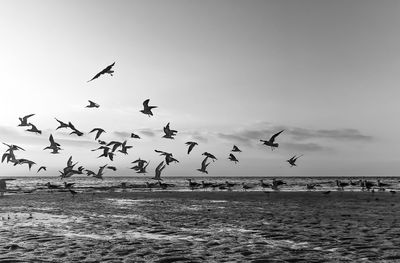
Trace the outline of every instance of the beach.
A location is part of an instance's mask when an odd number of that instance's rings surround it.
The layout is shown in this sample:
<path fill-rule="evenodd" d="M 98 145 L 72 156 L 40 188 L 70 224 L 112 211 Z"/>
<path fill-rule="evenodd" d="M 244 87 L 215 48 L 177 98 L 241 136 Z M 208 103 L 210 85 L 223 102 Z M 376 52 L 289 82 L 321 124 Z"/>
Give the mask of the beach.
<path fill-rule="evenodd" d="M 0 262 L 7 262 L 378 262 L 398 262 L 400 258 L 400 195 L 387 192 L 350 192 L 334 191 L 327 194 L 320 192 L 233 192 L 211 191 L 117 192 L 78 193 L 74 198 L 67 192 L 56 192 L 44 191 L 30 194 L 8 194 L 0 199 Z"/>

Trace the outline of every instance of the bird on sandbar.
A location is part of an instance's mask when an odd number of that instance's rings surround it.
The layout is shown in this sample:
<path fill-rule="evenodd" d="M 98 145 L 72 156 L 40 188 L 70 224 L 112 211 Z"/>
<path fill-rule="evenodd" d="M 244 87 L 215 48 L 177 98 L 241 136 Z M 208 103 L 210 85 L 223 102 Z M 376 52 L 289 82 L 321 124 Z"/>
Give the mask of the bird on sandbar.
<path fill-rule="evenodd" d="M 198 143 L 197 142 L 189 141 L 185 143 L 185 144 L 189 146 L 188 149 L 187 154 L 191 154 L 190 153 L 197 144 L 198 146 Z"/>
<path fill-rule="evenodd" d="M 90 104 L 85 107 L 87 108 L 99 108 L 100 106 L 100 105 L 90 100 L 88 100 L 89 103 Z"/>
<path fill-rule="evenodd" d="M 112 68 L 115 64 L 115 62 L 113 63 L 102 70 L 93 77 L 93 78 L 86 82 L 94 81 L 93 80 L 98 78 L 99 77 L 104 74 L 110 74 L 112 77 L 114 72 L 112 69 Z"/>
<path fill-rule="evenodd" d="M 284 130 L 279 131 L 281 132 L 276 133 L 272 136 L 271 137 L 269 140 L 259 140 L 264 143 L 263 144 L 271 147 L 271 150 L 273 150 L 273 149 L 278 147 L 280 145 L 277 143 L 275 143 L 275 140 L 277 136 L 281 134 Z"/>
<path fill-rule="evenodd" d="M 188 183 L 189 181 L 189 186 L 193 191 L 193 189 L 201 186 L 202 185 L 198 183 L 191 180 L 192 179 L 187 179 Z"/>
<path fill-rule="evenodd" d="M 143 103 L 143 105 L 144 109 L 139 112 L 143 112 L 142 113 L 147 115 L 150 116 L 148 117 L 153 116 L 152 109 L 157 108 L 157 106 L 150 106 L 148 105 L 150 100 L 151 99 L 146 99 Z"/>
<path fill-rule="evenodd" d="M 21 118 L 22 117 L 19 117 L 20 123 L 18 126 L 30 126 L 30 123 L 28 123 L 28 118 L 29 118 L 35 115 L 36 114 L 31 114 L 27 115 Z"/>

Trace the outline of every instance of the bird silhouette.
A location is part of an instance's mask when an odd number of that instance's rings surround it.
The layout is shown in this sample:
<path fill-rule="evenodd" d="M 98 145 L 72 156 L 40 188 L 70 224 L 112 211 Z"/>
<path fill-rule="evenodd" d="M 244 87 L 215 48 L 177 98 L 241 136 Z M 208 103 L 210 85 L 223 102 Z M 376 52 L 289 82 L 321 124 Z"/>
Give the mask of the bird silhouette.
<path fill-rule="evenodd" d="M 150 116 L 148 117 L 153 116 L 152 109 L 157 108 L 157 106 L 150 106 L 148 105 L 150 100 L 151 99 L 146 99 L 143 103 L 143 105 L 144 109 L 139 112 L 143 112 L 142 113 L 147 115 Z"/>
<path fill-rule="evenodd" d="M 89 103 L 90 104 L 85 107 L 87 108 L 99 108 L 100 106 L 100 105 L 90 100 L 88 100 Z"/>
<path fill-rule="evenodd" d="M 91 79 L 87 82 L 90 82 L 96 79 L 102 75 L 105 74 L 110 74 L 112 77 L 114 72 L 112 69 L 115 64 L 115 62 L 113 63 L 102 70 L 98 73 Z"/>
<path fill-rule="evenodd" d="M 231 155 L 230 153 L 228 159 L 231 161 L 235 162 L 235 165 L 238 161 L 239 162 L 237 158 L 231 153 Z"/>
<path fill-rule="evenodd" d="M 235 152 L 243 152 L 235 145 L 234 145 L 232 150 L 230 151 Z"/>
<path fill-rule="evenodd" d="M 199 171 L 200 171 L 200 172 L 208 174 L 208 171 L 206 170 L 208 166 L 210 163 L 207 163 L 207 161 L 209 157 L 205 157 L 205 160 L 204 158 L 201 164 L 201 168 L 196 170 Z"/>
<path fill-rule="evenodd" d="M 177 132 L 176 130 L 171 130 L 170 127 L 170 123 L 168 123 L 163 129 L 163 130 L 165 134 L 166 135 L 162 136 L 163 138 L 174 139 L 174 135 L 175 137 Z"/>
<path fill-rule="evenodd" d="M 61 145 L 55 142 L 53 137 L 51 133 L 49 137 L 50 144 L 51 145 L 46 147 L 42 150 L 51 149 L 52 151 L 51 153 L 55 154 L 60 153 L 57 151 L 61 150 L 60 146 Z"/>
<path fill-rule="evenodd" d="M 218 159 L 212 154 L 207 152 L 206 152 L 205 152 L 201 155 L 203 155 L 213 160 L 214 161 Z"/>
<path fill-rule="evenodd" d="M 96 132 L 95 139 L 95 140 L 99 140 L 98 139 L 102 133 L 106 133 L 104 129 L 100 128 L 96 128 L 92 129 L 89 133 Z"/>
<path fill-rule="evenodd" d="M 141 139 L 140 136 L 134 133 L 133 134 L 132 132 L 130 137 L 136 139 Z"/>
<path fill-rule="evenodd" d="M 70 122 L 69 121 L 68 125 L 71 130 L 72 128 L 72 133 L 71 131 L 70 135 L 75 134 L 78 136 L 83 136 L 83 132 L 82 132 L 75 128 L 75 126 Z"/>
<path fill-rule="evenodd" d="M 21 118 L 22 117 L 19 117 L 20 123 L 18 126 L 30 126 L 30 123 L 28 123 L 28 118 L 29 118 L 35 115 L 36 114 L 31 114 L 27 115 Z"/>
<path fill-rule="evenodd" d="M 40 172 L 38 171 L 44 170 L 45 172 L 47 168 L 44 166 L 40 166 L 40 167 L 37 171 L 38 174 Z"/>
<path fill-rule="evenodd" d="M 285 160 L 292 166 L 290 167 L 296 166 L 296 163 L 297 159 L 304 155 L 295 156 L 297 155 L 294 156 L 290 158 L 291 159 Z"/>
<path fill-rule="evenodd" d="M 198 143 L 196 142 L 191 141 L 184 143 L 189 146 L 188 149 L 187 154 L 191 154 L 190 153 L 197 144 L 198 146 Z"/>
<path fill-rule="evenodd" d="M 155 173 L 155 177 L 153 178 L 152 179 L 160 181 L 161 179 L 162 181 L 161 174 L 162 170 L 165 169 L 166 165 L 164 165 L 164 161 L 162 161 L 156 168 Z"/>
<path fill-rule="evenodd" d="M 42 133 L 42 131 L 38 129 L 37 128 L 34 124 L 30 123 L 28 124 L 32 127 L 31 128 L 26 130 L 26 131 L 40 134 Z"/>
<path fill-rule="evenodd" d="M 278 147 L 280 145 L 277 143 L 275 143 L 275 140 L 277 136 L 281 134 L 284 130 L 279 131 L 281 132 L 276 133 L 272 136 L 271 137 L 269 140 L 259 140 L 264 143 L 263 144 L 271 147 L 271 150 L 273 150 L 273 149 Z"/>
<path fill-rule="evenodd" d="M 69 128 L 70 126 L 68 124 L 61 121 L 56 118 L 55 119 L 59 124 L 59 126 L 55 129 L 57 130 L 63 128 Z"/>

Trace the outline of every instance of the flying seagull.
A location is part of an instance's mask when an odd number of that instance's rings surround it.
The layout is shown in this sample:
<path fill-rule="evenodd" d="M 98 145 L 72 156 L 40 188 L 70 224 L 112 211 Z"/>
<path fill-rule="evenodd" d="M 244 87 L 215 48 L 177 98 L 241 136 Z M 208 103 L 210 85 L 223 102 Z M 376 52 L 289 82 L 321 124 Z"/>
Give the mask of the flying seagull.
<path fill-rule="evenodd" d="M 61 150 L 60 146 L 61 145 L 55 142 L 53 137 L 51 133 L 49 137 L 50 144 L 51 145 L 46 147 L 42 150 L 51 149 L 52 151 L 51 153 L 55 154 L 60 153 L 57 151 Z"/>
<path fill-rule="evenodd" d="M 41 166 L 37 171 L 37 173 L 42 170 L 46 171 L 47 168 L 45 166 Z"/>
<path fill-rule="evenodd" d="M 206 152 L 205 152 L 201 155 L 203 155 L 213 160 L 214 161 L 218 159 L 212 154 L 207 152 Z"/>
<path fill-rule="evenodd" d="M 234 145 L 232 150 L 230 151 L 235 152 L 241 152 L 241 150 L 235 145 Z"/>
<path fill-rule="evenodd" d="M 296 166 L 296 160 L 300 157 L 304 155 L 295 156 L 297 155 L 294 156 L 290 158 L 291 159 L 285 160 L 292 166 L 290 167 Z"/>
<path fill-rule="evenodd" d="M 198 143 L 196 142 L 191 141 L 184 143 L 189 146 L 187 154 L 189 154 L 196 145 L 198 145 Z"/>
<path fill-rule="evenodd" d="M 174 136 L 176 136 L 177 131 L 175 130 L 171 130 L 169 125 L 171 124 L 169 122 L 163 129 L 163 130 L 165 134 L 166 135 L 162 136 L 163 138 L 174 139 L 173 135 Z"/>
<path fill-rule="evenodd" d="M 20 123 L 18 126 L 30 126 L 30 123 L 28 123 L 28 118 L 29 118 L 35 115 L 36 114 L 31 114 L 27 115 L 21 118 L 22 117 L 19 117 Z"/>
<path fill-rule="evenodd" d="M 235 165 L 238 161 L 239 162 L 237 158 L 231 153 L 228 158 L 229 160 L 235 162 Z"/>
<path fill-rule="evenodd" d="M 69 129 L 70 127 L 73 131 L 69 134 L 71 135 L 72 134 L 76 134 L 78 136 L 82 136 L 83 134 L 84 133 L 75 128 L 75 126 L 70 122 L 68 123 Z"/>
<path fill-rule="evenodd" d="M 59 124 L 59 126 L 55 129 L 57 130 L 63 128 L 69 128 L 69 125 L 68 124 L 61 121 L 56 118 L 55 119 Z"/>
<path fill-rule="evenodd" d="M 130 137 L 136 139 L 140 139 L 140 136 L 134 133 L 133 134 L 132 132 Z"/>
<path fill-rule="evenodd" d="M 87 82 L 93 81 L 93 80 L 98 78 L 99 77 L 104 74 L 110 74 L 112 77 L 114 72 L 112 69 L 112 68 L 115 64 L 115 62 L 105 68 L 94 76 L 91 80 L 90 80 Z"/>
<path fill-rule="evenodd" d="M 100 128 L 96 128 L 92 129 L 89 133 L 96 132 L 95 140 L 97 140 L 103 132 L 104 133 L 106 132 L 102 129 Z"/>
<path fill-rule="evenodd" d="M 32 127 L 31 128 L 26 130 L 26 131 L 40 134 L 42 133 L 42 131 L 38 129 L 37 128 L 34 124 L 30 123 L 28 124 Z"/>
<path fill-rule="evenodd" d="M 157 106 L 149 106 L 148 104 L 150 100 L 151 99 L 146 99 L 143 103 L 143 105 L 144 109 L 139 112 L 143 112 L 142 113 L 147 115 L 150 116 L 148 117 L 153 116 L 153 114 L 151 110 L 155 108 L 157 108 Z"/>
<path fill-rule="evenodd" d="M 279 145 L 278 143 L 274 143 L 277 136 L 281 134 L 284 130 L 281 130 L 281 131 L 275 134 L 268 140 L 259 140 L 264 143 L 263 144 L 271 147 L 271 149 L 272 151 L 274 147 L 278 147 Z"/>
<path fill-rule="evenodd" d="M 196 169 L 199 171 L 203 173 L 209 174 L 208 173 L 208 171 L 206 170 L 208 166 L 210 163 L 207 163 L 208 157 L 207 157 L 202 161 L 201 166 L 201 168 L 200 169 Z"/>
<path fill-rule="evenodd" d="M 87 108 L 99 108 L 100 106 L 100 105 L 90 100 L 88 100 L 89 103 L 90 104 L 85 107 Z"/>
<path fill-rule="evenodd" d="M 155 177 L 153 178 L 152 179 L 160 181 L 161 179 L 162 181 L 161 177 L 161 173 L 162 171 L 166 166 L 165 164 L 164 166 L 164 161 L 162 161 L 156 168 L 155 173 Z"/>

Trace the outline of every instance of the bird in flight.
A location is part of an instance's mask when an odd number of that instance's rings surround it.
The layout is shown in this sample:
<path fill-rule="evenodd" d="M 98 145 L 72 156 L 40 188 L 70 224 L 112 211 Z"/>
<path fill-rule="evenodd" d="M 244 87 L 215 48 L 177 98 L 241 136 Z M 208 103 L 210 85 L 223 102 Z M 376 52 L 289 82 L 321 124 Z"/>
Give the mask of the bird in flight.
<path fill-rule="evenodd" d="M 84 133 L 75 128 L 75 126 L 70 122 L 68 123 L 69 129 L 70 127 L 73 131 L 69 134 L 71 135 L 72 134 L 76 134 L 78 136 L 82 136 L 83 134 Z"/>
<path fill-rule="evenodd" d="M 229 160 L 235 162 L 235 165 L 238 161 L 239 162 L 237 158 L 231 153 L 228 158 Z"/>
<path fill-rule="evenodd" d="M 284 130 L 279 131 L 281 132 L 276 133 L 272 136 L 271 137 L 269 140 L 259 140 L 264 143 L 263 144 L 271 147 L 271 151 L 272 149 L 273 151 L 274 147 L 278 147 L 280 145 L 277 143 L 275 143 L 275 140 L 277 136 L 281 134 Z"/>
<path fill-rule="evenodd" d="M 174 158 L 172 153 L 165 152 L 163 151 L 156 150 L 154 151 L 160 154 L 160 155 L 164 155 L 165 157 L 166 164 L 168 165 L 172 162 L 180 163 L 179 162 L 178 160 Z"/>
<path fill-rule="evenodd" d="M 42 170 L 46 171 L 47 168 L 45 166 L 41 166 L 37 171 L 37 173 Z"/>
<path fill-rule="evenodd" d="M 146 99 L 143 103 L 143 105 L 144 109 L 139 112 L 143 112 L 142 113 L 147 115 L 150 116 L 148 117 L 153 116 L 153 114 L 151 110 L 155 108 L 157 108 L 157 106 L 150 106 L 148 105 L 150 100 L 151 99 Z"/>
<path fill-rule="evenodd" d="M 296 163 L 297 159 L 304 155 L 295 156 L 297 155 L 294 156 L 290 158 L 291 159 L 285 160 L 292 166 L 290 167 L 296 166 Z"/>
<path fill-rule="evenodd" d="M 88 133 L 96 132 L 95 140 L 97 140 L 103 132 L 104 133 L 105 133 L 104 129 L 99 128 L 95 128 L 93 129 Z"/>
<path fill-rule="evenodd" d="M 184 143 L 189 146 L 187 154 L 191 154 L 190 153 L 197 144 L 198 146 L 198 143 L 196 142 L 191 141 Z"/>
<path fill-rule="evenodd" d="M 230 151 L 235 152 L 243 152 L 235 145 L 234 145 L 232 150 Z"/>
<path fill-rule="evenodd" d="M 20 123 L 18 126 L 30 126 L 30 123 L 28 123 L 28 118 L 29 118 L 35 115 L 36 114 L 31 114 L 27 115 L 21 118 L 22 117 L 19 117 Z"/>
<path fill-rule="evenodd" d="M 114 72 L 112 69 L 115 64 L 115 62 L 113 63 L 102 70 L 98 73 L 91 79 L 87 82 L 90 82 L 104 74 L 110 74 L 112 77 Z"/>
<path fill-rule="evenodd" d="M 173 135 L 174 136 L 176 136 L 177 131 L 175 130 L 171 130 L 169 125 L 171 124 L 169 123 L 163 128 L 165 135 L 164 134 L 163 138 L 174 139 Z"/>
<path fill-rule="evenodd" d="M 31 128 L 26 130 L 26 131 L 40 134 L 42 133 L 42 131 L 38 129 L 37 128 L 34 124 L 30 123 L 28 124 L 32 127 Z"/>
<path fill-rule="evenodd" d="M 140 139 L 140 136 L 134 133 L 133 134 L 132 132 L 130 137 L 136 139 Z"/>
<path fill-rule="evenodd" d="M 201 168 L 200 169 L 196 169 L 199 171 L 203 173 L 209 174 L 208 173 L 208 171 L 206 170 L 208 166 L 210 163 L 207 163 L 207 161 L 209 157 L 208 156 L 202 161 L 201 166 Z"/>
<path fill-rule="evenodd" d="M 55 117 L 56 121 L 60 124 L 59 125 L 56 129 L 57 130 L 63 128 L 69 128 L 70 126 L 68 124 L 61 121 L 56 118 Z"/>
<path fill-rule="evenodd" d="M 90 104 L 85 107 L 87 108 L 99 108 L 100 106 L 100 105 L 90 100 L 88 100 L 89 103 Z"/>
<path fill-rule="evenodd" d="M 165 164 L 164 166 L 164 161 L 162 161 L 156 168 L 155 173 L 155 177 L 153 178 L 152 179 L 160 181 L 161 179 L 162 181 L 161 177 L 161 173 L 162 171 L 166 166 Z"/>
<path fill-rule="evenodd" d="M 60 153 L 57 151 L 61 150 L 60 146 L 61 145 L 55 142 L 53 137 L 51 133 L 49 137 L 50 144 L 51 145 L 46 147 L 42 150 L 51 149 L 52 151 L 51 153 L 55 154 Z"/>

